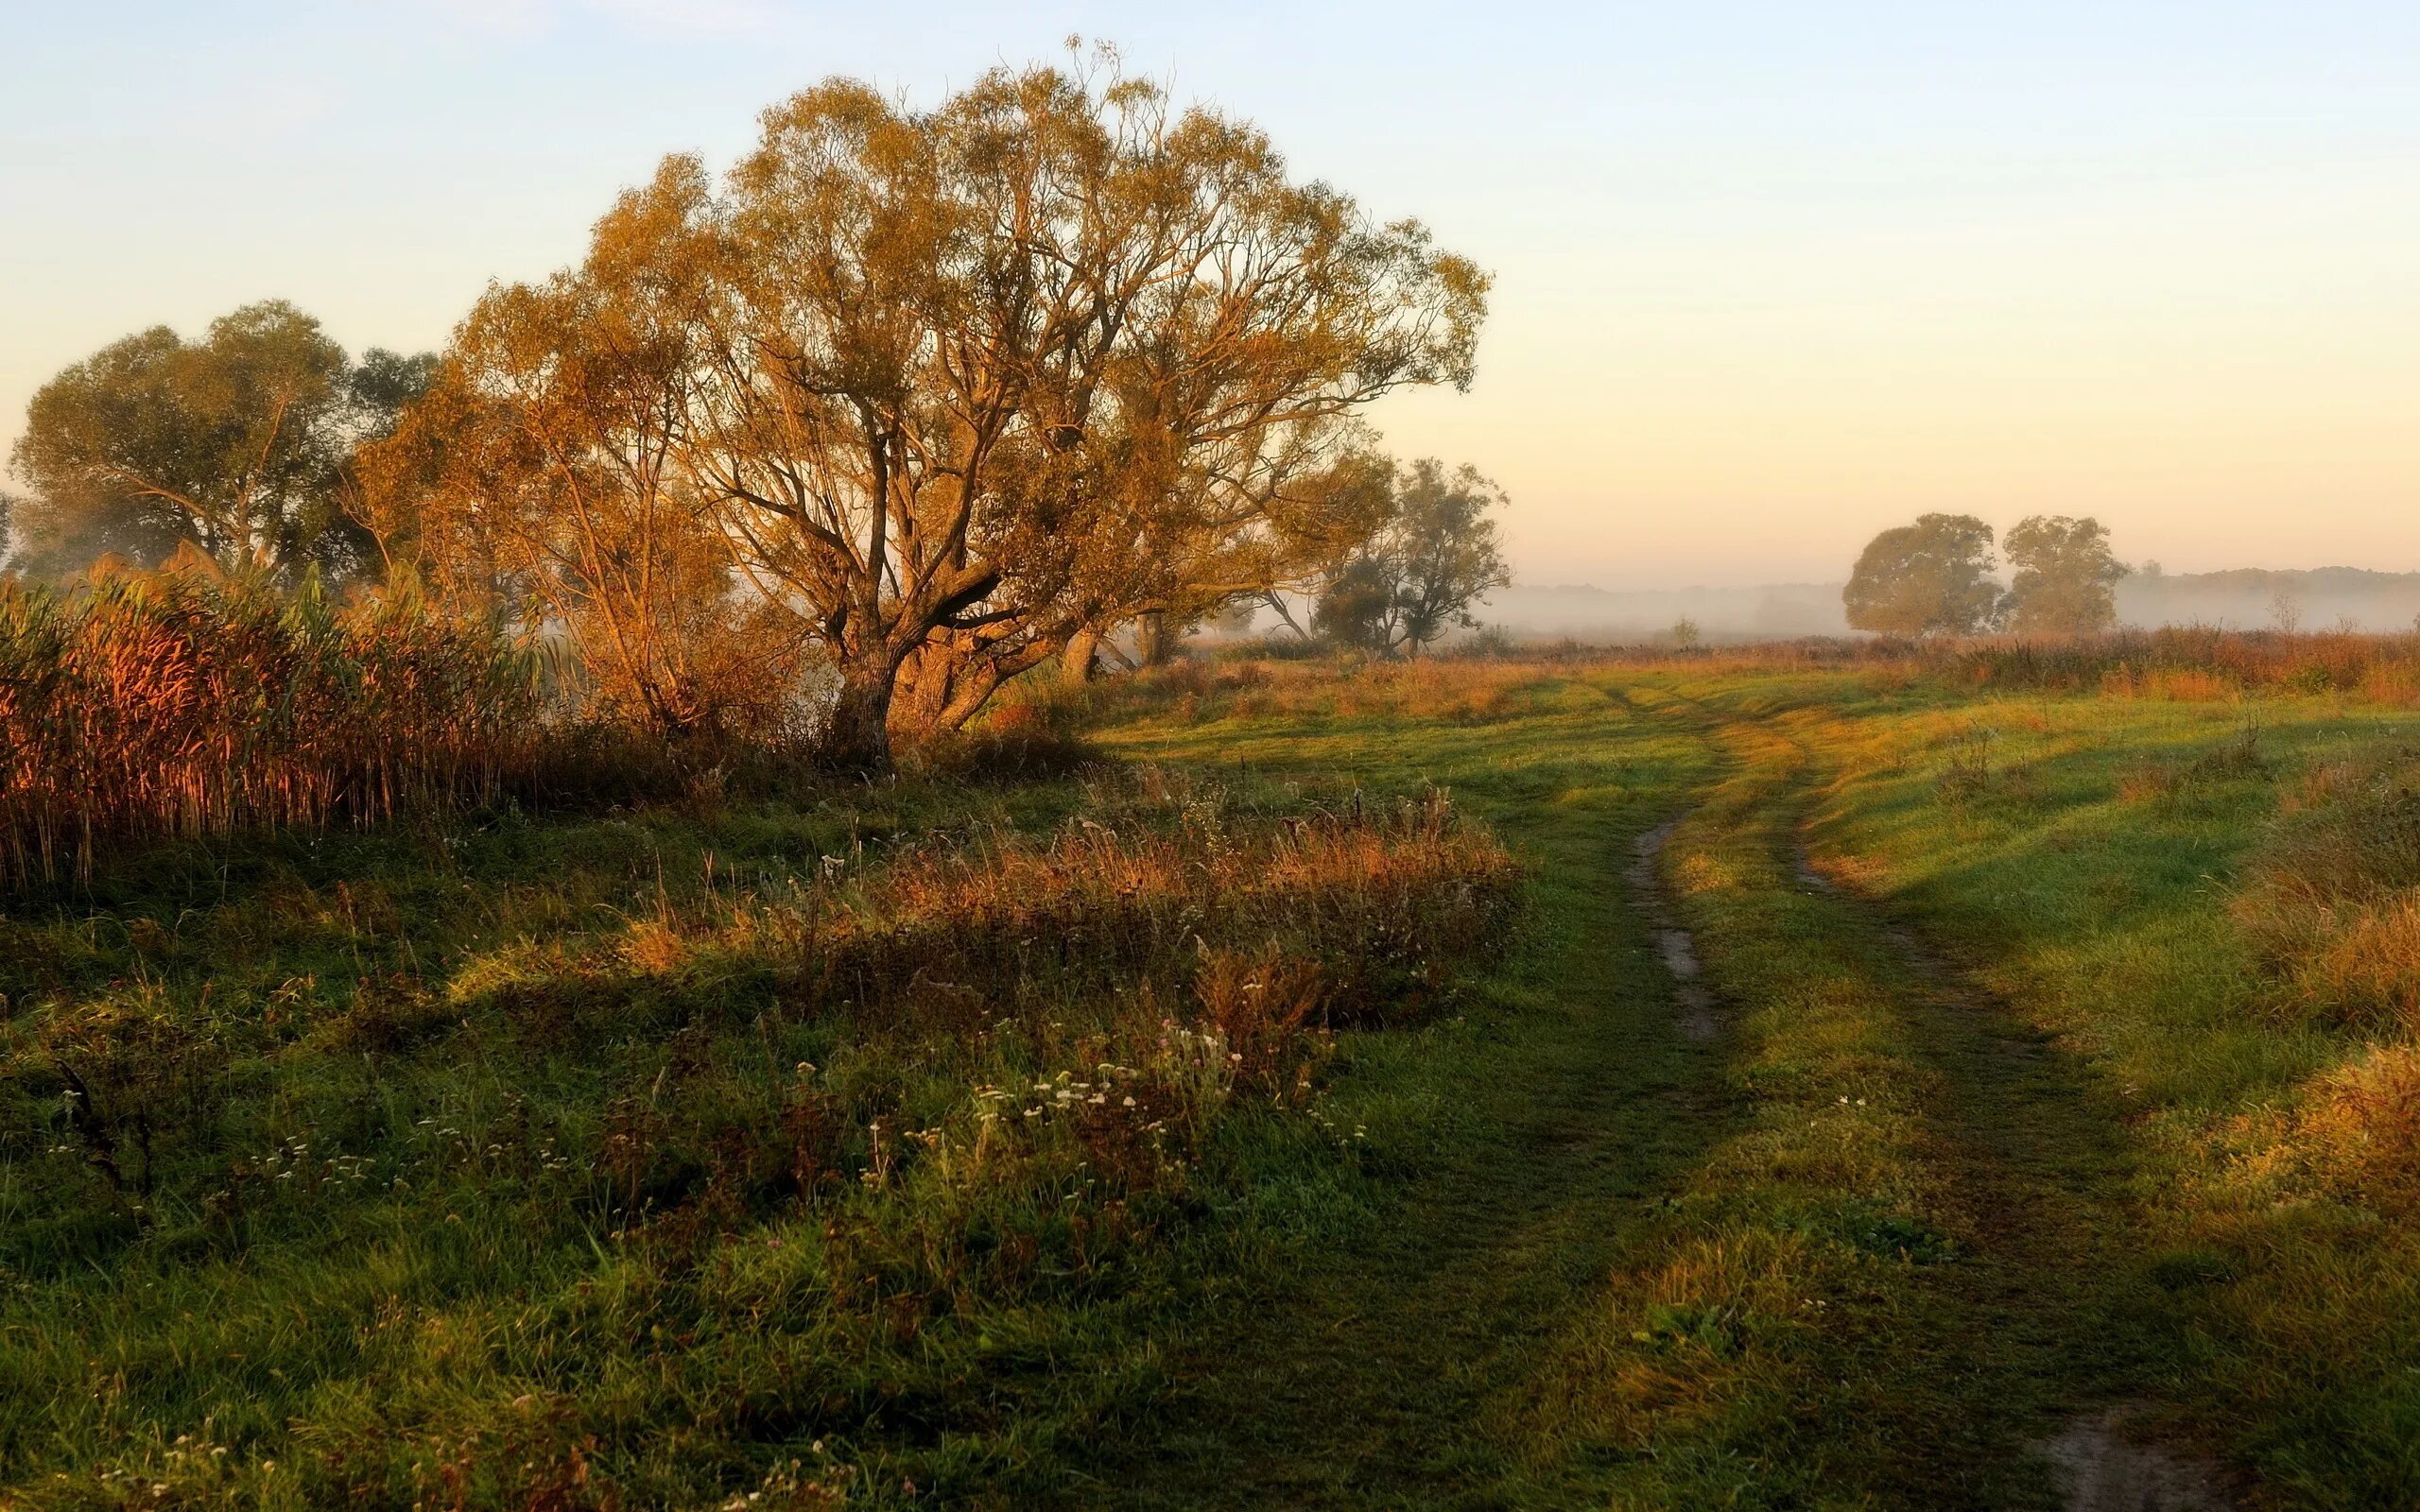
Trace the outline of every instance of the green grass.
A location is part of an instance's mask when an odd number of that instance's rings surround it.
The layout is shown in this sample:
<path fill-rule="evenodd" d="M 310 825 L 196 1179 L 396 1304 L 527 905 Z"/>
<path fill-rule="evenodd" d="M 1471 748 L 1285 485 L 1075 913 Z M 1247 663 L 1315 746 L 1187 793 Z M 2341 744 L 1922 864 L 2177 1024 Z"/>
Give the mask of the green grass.
<path fill-rule="evenodd" d="M 1444 1168 L 1406 1194 L 1403 1219 L 1271 1284 L 1268 1330 L 1221 1337 L 1222 1367 L 1192 1398 L 1212 1432 L 1176 1443 L 1207 1467 L 1182 1493 L 1188 1504 L 2038 1505 L 2053 1494 L 2036 1449 L 2073 1415 L 2124 1401 L 2147 1430 L 2249 1473 L 2252 1496 L 2289 1506 L 2402 1505 L 2420 1492 L 2408 1400 L 2415 1366 L 2410 1233 L 2389 1215 L 2301 1190 L 2246 1228 L 2245 1209 L 2289 1194 L 2232 1179 L 2229 1168 L 2311 1078 L 2362 1054 L 2360 1036 L 2280 1015 L 2226 904 L 2293 775 L 2311 763 L 2408 741 L 2420 720 L 2323 699 L 2189 705 L 2083 697 L 1973 696 L 1886 676 L 1602 672 L 1516 689 L 1472 732 L 1469 699 L 1407 686 L 1394 702 L 1445 704 L 1442 719 L 1407 722 L 1366 689 L 1355 716 L 1272 721 L 1257 685 L 1177 702 L 1125 739 L 1153 755 L 1434 774 L 1596 901 L 1602 939 L 1641 951 L 1636 920 L 1606 906 L 1626 832 L 1688 806 L 1664 868 L 1734 1022 L 1720 1056 L 1696 1062 L 1675 1043 L 1608 1066 L 1569 1046 L 1546 1052 L 1589 1067 L 1630 1108 L 1665 1088 L 1661 1127 L 1690 1132 L 1676 1162 L 1637 1143 L 1616 1217 L 1509 1267 L 1504 1246 L 1416 1215 L 1465 1212 L 1521 1254 L 1530 1179 L 1578 1198 L 1592 1183 L 1509 1145 L 1537 1109 L 1517 1100 L 1541 1005 L 1451 1071 L 1483 1122 L 1481 1175 Z M 1592 747 L 1624 772 L 1634 716 L 1700 747 L 1693 773 L 1602 833 L 1573 827 L 1529 772 L 1590 691 L 1621 708 Z M 1522 1303 L 1483 1349 L 1442 1327 L 1431 1291 L 1408 1317 L 1376 1299 L 1405 1293 L 1441 1233 Z M 1305 1307 L 1394 1340 L 1374 1372 L 1322 1361 Z M 1546 993 L 1609 1025 L 1645 990 L 1651 1012 L 1672 1012 L 1659 980 L 1598 997 L 1584 961 Z M 1600 1269 L 1586 1286 L 1548 1277 L 1572 1255 Z M 1439 1069 L 1424 1060 L 1383 1074 L 1426 1086 Z M 1820 892 L 1798 870 L 1803 851 L 1836 881 Z M 1251 1400 L 1286 1400 L 1280 1415 L 1237 1410 Z"/>
<path fill-rule="evenodd" d="M 1604 691 L 1570 684 L 1542 691 L 1527 714 L 1492 723 L 1282 720 L 1119 734 L 1119 748 L 1161 760 L 1242 762 L 1275 781 L 1290 773 L 1341 775 L 1380 787 L 1441 782 L 1530 861 L 1536 877 L 1522 950 L 1483 1011 L 1415 1034 L 1356 1041 L 1335 1089 L 1333 1117 L 1368 1128 L 1370 1152 L 1389 1176 L 1340 1224 L 1333 1215 L 1254 1270 L 1173 1345 L 1171 1400 L 1132 1424 L 1089 1470 L 1104 1504 L 1182 1506 L 1577 1505 L 1619 1485 L 1628 1447 L 1554 1426 L 1556 1354 L 1602 1302 L 1607 1276 L 1634 1263 L 1663 1228 L 1663 1204 L 1737 1116 L 1720 1093 L 1719 1053 L 1680 1034 L 1645 923 L 1615 883 L 1634 834 L 1660 821 L 1711 769 L 1712 750 L 1699 735 Z"/>
<path fill-rule="evenodd" d="M 2229 907 L 2306 767 L 2409 742 L 2420 719 L 2320 697 L 2221 704 L 1976 693 L 1898 674 L 1667 666 L 1200 672 L 1098 696 L 1097 739 L 1161 778 L 965 787 L 932 781 L 772 803 L 159 851 L 9 911 L 12 1107 L 0 1204 L 0 1496 L 26 1505 L 816 1505 L 2026 1507 L 2053 1504 L 2038 1445 L 2078 1412 L 2125 1400 L 2160 1435 L 2243 1469 L 2267 1505 L 2354 1508 L 2420 1501 L 2420 1216 L 2312 1174 L 2307 1107 L 2394 1026 L 2293 1011 Z M 928 971 L 868 999 L 800 984 L 764 933 L 827 860 L 871 889 L 901 861 L 1013 851 L 1079 816 L 1125 834 L 1251 835 L 1288 816 L 1409 799 L 1438 783 L 1523 858 L 1525 905 L 1482 975 L 1373 977 L 1425 1006 L 1301 1046 L 1308 1099 L 1281 1076 L 1115 1180 L 1121 1145 L 1044 1141 L 982 1165 L 977 1091 L 1147 1055 L 1159 1020 L 1197 1021 L 1190 955 L 1120 939 L 1132 963 Z M 59 1105 L 58 1024 L 152 1026 L 121 1074 L 163 1108 L 155 1192 L 114 1194 Z M 1635 835 L 1685 815 L 1660 860 L 1666 909 L 1696 935 L 1722 1032 L 1692 1039 L 1625 872 Z M 1203 919 L 1210 945 L 1361 961 L 1345 923 L 1318 911 Z M 830 1169 L 804 1183 L 783 1163 L 810 1145 Z"/>
<path fill-rule="evenodd" d="M 1825 727 L 1844 768 L 1820 819 L 1821 841 L 2014 1005 L 2021 1018 L 2076 1051 L 2091 1084 L 2119 1100 L 2132 1158 L 2129 1213 L 2150 1274 L 2168 1287 L 2182 1333 L 2163 1357 L 2173 1396 L 2259 1473 L 2280 1504 L 2352 1508 L 2420 1502 L 2420 1252 L 2410 1212 L 2344 1197 L 2303 1170 L 2290 1120 L 2328 1072 L 2362 1057 L 2380 1026 L 2345 1027 L 2290 1011 L 2227 908 L 2301 773 L 2354 753 L 2406 748 L 2416 729 L 2411 716 L 2310 699 L 2243 705 L 2135 705 L 2085 699 L 2012 699 L 1955 712 L 1996 736 L 1997 773 L 1966 792 L 1944 793 L 1940 760 L 1920 753 L 1941 730 L 1943 714 L 1866 715 L 1848 728 Z"/>

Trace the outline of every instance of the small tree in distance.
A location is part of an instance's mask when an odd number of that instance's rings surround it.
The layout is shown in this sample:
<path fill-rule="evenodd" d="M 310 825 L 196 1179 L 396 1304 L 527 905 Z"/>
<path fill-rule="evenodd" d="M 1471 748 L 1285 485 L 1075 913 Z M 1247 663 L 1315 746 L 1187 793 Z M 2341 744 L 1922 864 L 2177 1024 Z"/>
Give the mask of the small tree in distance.
<path fill-rule="evenodd" d="M 1912 639 L 1927 636 L 1976 634 L 1997 624 L 2002 603 L 2001 590 L 1992 577 L 1994 532 L 1988 524 L 1971 515 L 1925 514 L 1912 524 L 1880 532 L 1864 549 L 1842 593 L 1847 620 L 1853 627 L 1885 635 Z"/>
<path fill-rule="evenodd" d="M 2110 551 L 2108 530 L 2095 519 L 2038 515 L 2026 518 L 2009 531 L 2003 546 L 2014 575 L 2009 597 L 2009 627 L 2024 634 L 2090 634 L 2114 627 L 2118 620 L 2113 587 L 2130 572 Z"/>
<path fill-rule="evenodd" d="M 1466 464 L 1449 475 L 1438 460 L 1427 457 L 1398 472 L 1392 514 L 1370 541 L 1348 558 L 1317 600 L 1313 627 L 1335 642 L 1382 652 L 1414 655 L 1452 628 L 1476 627 L 1470 607 L 1490 592 L 1512 582 L 1488 510 L 1506 501 L 1502 490 Z"/>

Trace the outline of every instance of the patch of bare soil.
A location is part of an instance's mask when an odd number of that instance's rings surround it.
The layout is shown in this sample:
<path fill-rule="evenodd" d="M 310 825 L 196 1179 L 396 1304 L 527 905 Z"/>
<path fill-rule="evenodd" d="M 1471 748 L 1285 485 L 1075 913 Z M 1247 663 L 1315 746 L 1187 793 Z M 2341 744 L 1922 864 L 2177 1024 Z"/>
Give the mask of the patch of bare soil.
<path fill-rule="evenodd" d="M 2229 1487 L 2229 1477 L 2214 1464 L 2130 1437 L 2125 1431 L 2131 1411 L 2120 1405 L 2080 1416 L 2042 1447 L 2066 1512 L 2230 1512 L 2238 1504 Z"/>

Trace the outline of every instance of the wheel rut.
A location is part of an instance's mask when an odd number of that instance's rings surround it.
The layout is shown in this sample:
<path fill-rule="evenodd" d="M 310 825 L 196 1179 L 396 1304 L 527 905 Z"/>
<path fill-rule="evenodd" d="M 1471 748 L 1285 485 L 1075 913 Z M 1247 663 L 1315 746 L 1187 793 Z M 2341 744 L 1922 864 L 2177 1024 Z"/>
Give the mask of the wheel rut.
<path fill-rule="evenodd" d="M 1645 916 L 1654 932 L 1656 953 L 1672 980 L 1678 1027 L 1684 1036 L 1695 1043 L 1707 1043 L 1719 1038 L 1721 1027 L 1711 990 L 1705 986 L 1692 934 L 1679 925 L 1667 901 L 1657 868 L 1659 858 L 1685 816 L 1676 816 L 1639 834 L 1633 843 L 1633 857 L 1624 873 L 1634 906 Z"/>
<path fill-rule="evenodd" d="M 2072 1232 L 2077 1210 L 2087 1210 L 2108 1199 L 2081 1186 L 2077 1172 L 2053 1148 L 2059 1134 L 2026 1125 L 2048 1099 L 2031 1097 L 2060 1074 L 2041 1037 L 2022 1027 L 2011 1008 L 1855 888 L 1824 871 L 1800 835 L 1791 867 L 1799 883 L 1863 917 L 1961 1040 L 1942 1058 L 1960 1093 L 1984 1093 L 1966 1105 L 1963 1137 L 1993 1175 L 1980 1197 L 2001 1211 L 1985 1231 L 2017 1262 L 2004 1280 L 2062 1261 L 2043 1252 L 2036 1232 Z M 2083 1401 L 2054 1432 L 2030 1446 L 2048 1469 L 2062 1512 L 2235 1512 L 2241 1501 L 2241 1481 L 2219 1461 L 2152 1437 L 2155 1405 L 2144 1400 L 2111 1400 L 2081 1381 L 2075 1394 Z M 1990 1311 L 2010 1314 L 2049 1311 L 2058 1300 L 2017 1290 L 2002 1292 Z M 2038 1223 L 2046 1204 L 2069 1209 L 2066 1222 Z M 2086 1211 L 2091 1227 L 2105 1234 L 2109 1225 Z M 2072 1122 L 2075 1108 L 2048 1123 Z"/>

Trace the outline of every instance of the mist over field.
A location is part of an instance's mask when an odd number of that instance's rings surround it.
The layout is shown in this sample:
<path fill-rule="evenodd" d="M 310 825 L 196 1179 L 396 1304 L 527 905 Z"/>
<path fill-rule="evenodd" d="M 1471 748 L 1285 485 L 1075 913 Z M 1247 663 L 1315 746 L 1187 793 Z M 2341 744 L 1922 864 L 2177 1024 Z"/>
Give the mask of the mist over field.
<path fill-rule="evenodd" d="M 1841 582 L 1609 591 L 1586 585 L 1514 585 L 1492 594 L 1475 612 L 1486 624 L 1500 627 L 1517 640 L 1573 640 L 1591 644 L 1622 644 L 1668 639 L 1676 621 L 1686 617 L 1708 641 L 1744 643 L 1809 636 L 1855 635 L 1844 615 Z M 2193 574 L 2134 573 L 2115 587 L 2118 622 L 2125 627 L 2192 626 L 2229 629 L 2296 628 L 2307 630 L 2356 629 L 2374 633 L 2409 630 L 2420 615 L 2420 573 L 2390 573 L 2346 566 L 2302 571 L 2239 570 Z"/>

